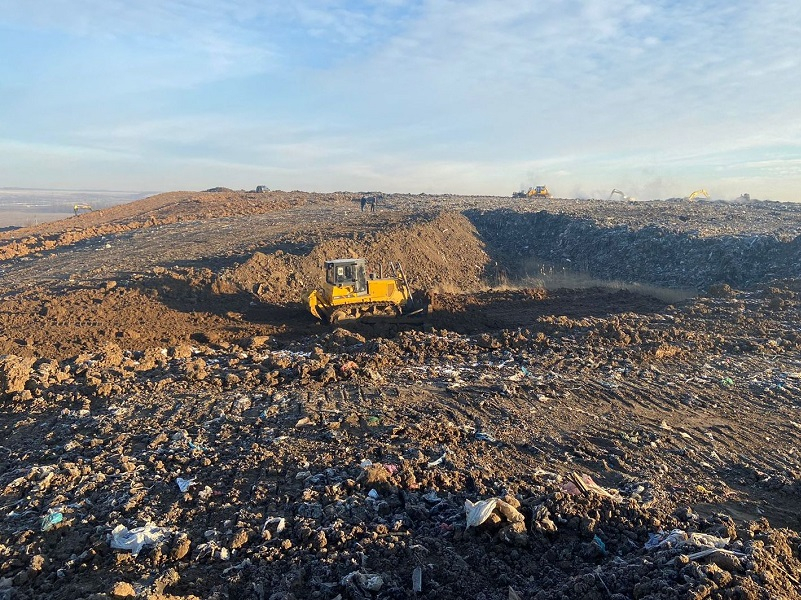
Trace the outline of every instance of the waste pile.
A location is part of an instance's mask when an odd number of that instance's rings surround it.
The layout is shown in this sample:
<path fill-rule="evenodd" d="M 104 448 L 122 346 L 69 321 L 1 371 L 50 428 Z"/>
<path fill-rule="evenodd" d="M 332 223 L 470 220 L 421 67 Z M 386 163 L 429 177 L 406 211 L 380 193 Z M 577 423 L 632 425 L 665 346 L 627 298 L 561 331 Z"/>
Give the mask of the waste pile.
<path fill-rule="evenodd" d="M 684 309 L 667 308 L 655 318 L 637 314 L 542 321 L 536 328 L 465 334 L 443 330 L 403 332 L 393 339 L 371 338 L 338 328 L 317 338 L 282 343 L 271 337 L 242 340 L 242 346 L 186 345 L 134 354 L 110 343 L 100 351 L 61 361 L 5 357 L 2 370 L 5 387 L 3 465 L 2 576 L 13 597 L 287 598 L 504 597 L 650 598 L 677 597 L 800 597 L 801 541 L 795 508 L 801 500 L 801 458 L 796 449 L 801 378 L 796 357 L 799 343 L 756 346 L 760 329 L 741 328 L 737 340 L 719 335 L 739 310 L 720 298 L 704 298 Z M 748 436 L 775 435 L 771 454 L 748 442 Z M 734 295 L 756 318 L 766 301 Z M 796 529 L 775 528 L 759 511 Z M 737 366 L 724 357 L 736 350 L 744 355 Z"/>
<path fill-rule="evenodd" d="M 522 210 L 490 210 L 489 199 L 439 196 L 433 211 L 429 197 L 388 196 L 374 214 L 360 214 L 357 198 L 287 197 L 288 208 L 198 222 L 176 221 L 4 262 L 0 322 L 0 599 L 334 599 L 801 598 L 801 304 L 801 283 L 779 246 L 767 245 L 737 267 L 740 280 L 717 281 L 700 248 L 737 246 L 776 219 L 790 232 L 796 213 L 745 206 L 766 219 L 727 233 L 689 234 L 711 222 L 678 201 L 665 213 L 662 229 L 646 227 L 648 212 L 619 202 L 604 226 L 604 204 L 557 201 L 548 216 Z M 315 277 L 314 266 L 331 251 L 404 258 L 419 286 L 437 286 L 436 309 L 420 327 L 388 328 L 365 323 L 333 328 L 310 319 L 291 295 Z M 703 291 L 693 297 L 673 301 L 634 288 L 545 289 L 515 278 L 530 258 L 547 250 L 549 234 L 574 263 L 582 255 L 625 256 L 624 247 L 639 249 L 658 283 L 686 283 Z M 649 241 L 672 228 L 695 278 L 683 279 L 672 249 L 648 254 Z M 222 191 L 243 212 L 253 199 Z M 623 263 L 639 277 L 635 253 Z M 255 239 L 254 221 L 267 231 Z"/>
<path fill-rule="evenodd" d="M 635 226 L 619 224 L 610 227 L 589 218 L 578 219 L 564 214 L 543 211 L 523 214 L 511 211 L 476 212 L 468 213 L 496 255 L 505 256 L 509 267 L 516 277 L 537 277 L 544 268 L 584 274 L 600 279 L 646 283 L 661 286 L 704 290 L 713 284 L 725 284 L 737 287 L 746 287 L 780 278 L 801 277 L 801 227 L 792 238 L 770 231 L 757 234 L 753 232 L 711 236 L 699 230 L 672 230 L 659 223 Z"/>

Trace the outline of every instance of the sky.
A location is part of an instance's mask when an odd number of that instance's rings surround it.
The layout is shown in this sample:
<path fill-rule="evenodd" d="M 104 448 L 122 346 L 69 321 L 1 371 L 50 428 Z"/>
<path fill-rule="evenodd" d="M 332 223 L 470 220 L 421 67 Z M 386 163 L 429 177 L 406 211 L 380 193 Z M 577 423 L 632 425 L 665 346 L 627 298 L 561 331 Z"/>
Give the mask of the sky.
<path fill-rule="evenodd" d="M 140 0 L 0 0 L 0 187 L 132 190 L 199 190 L 217 186 L 312 191 L 367 191 L 504 195 L 536 185 L 547 185 L 555 196 L 607 198 L 613 188 L 639 199 L 682 197 L 703 188 L 714 198 L 731 199 L 743 193 L 762 199 L 801 202 L 801 3 L 796 0 L 539 0 Z"/>

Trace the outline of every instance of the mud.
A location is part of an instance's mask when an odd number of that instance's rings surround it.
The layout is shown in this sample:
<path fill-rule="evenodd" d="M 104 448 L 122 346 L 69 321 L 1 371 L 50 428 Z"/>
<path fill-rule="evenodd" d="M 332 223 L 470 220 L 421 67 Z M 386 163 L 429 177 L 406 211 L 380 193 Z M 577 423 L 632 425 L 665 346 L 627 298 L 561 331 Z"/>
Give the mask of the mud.
<path fill-rule="evenodd" d="M 799 321 L 798 210 L 773 203 L 625 203 L 564 200 L 525 204 L 499 198 L 386 195 L 374 214 L 360 212 L 357 194 L 247 193 L 172 193 L 2 236 L 0 330 L 0 430 L 0 597 L 25 598 L 642 598 L 801 598 L 801 403 L 801 335 Z M 373 266 L 401 260 L 417 293 L 434 293 L 435 310 L 422 326 L 398 327 L 382 323 L 333 328 L 315 322 L 298 301 L 302 291 L 318 282 L 323 259 L 364 255 Z M 539 283 L 550 269 L 565 275 L 617 280 L 630 286 L 547 287 Z M 117 547 L 123 529 L 161 527 L 139 553 Z M 671 298 L 641 284 L 695 289 Z"/>

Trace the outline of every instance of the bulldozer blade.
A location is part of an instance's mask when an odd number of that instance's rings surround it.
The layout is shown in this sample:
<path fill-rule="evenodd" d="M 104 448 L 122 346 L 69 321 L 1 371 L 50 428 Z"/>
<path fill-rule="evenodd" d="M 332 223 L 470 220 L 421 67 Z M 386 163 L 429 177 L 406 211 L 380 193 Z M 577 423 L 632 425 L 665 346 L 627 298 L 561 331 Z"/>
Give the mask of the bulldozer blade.
<path fill-rule="evenodd" d="M 318 319 L 322 321 L 327 321 L 327 316 L 323 309 L 323 307 L 318 295 L 317 290 L 311 290 L 306 296 L 306 304 L 311 314 Z"/>

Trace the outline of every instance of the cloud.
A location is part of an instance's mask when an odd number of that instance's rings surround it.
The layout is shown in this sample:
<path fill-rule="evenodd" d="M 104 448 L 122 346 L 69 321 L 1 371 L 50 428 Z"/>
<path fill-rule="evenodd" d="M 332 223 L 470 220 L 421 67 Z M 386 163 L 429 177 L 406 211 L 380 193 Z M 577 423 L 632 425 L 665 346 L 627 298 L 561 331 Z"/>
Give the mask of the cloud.
<path fill-rule="evenodd" d="M 417 189 L 503 192 L 525 179 L 573 190 L 623 186 L 678 195 L 697 178 L 729 177 L 739 169 L 764 178 L 792 178 L 801 134 L 801 83 L 795 75 L 801 56 L 801 3 L 779 0 L 765 4 L 711 0 L 692 3 L 656 3 L 643 0 L 550 0 L 545 2 L 481 0 L 300 0 L 289 3 L 266 3 L 255 0 L 144 0 L 134 3 L 117 0 L 51 0 L 46 11 L 32 3 L 0 0 L 0 50 L 28 47 L 20 67 L 1 65 L 2 82 L 0 135 L 24 142 L 88 149 L 172 164 L 172 176 L 194 179 L 200 171 L 180 167 L 204 161 L 250 175 L 266 164 L 282 177 L 297 176 L 301 188 L 312 169 L 320 186 L 364 181 L 376 188 L 407 184 Z"/>

